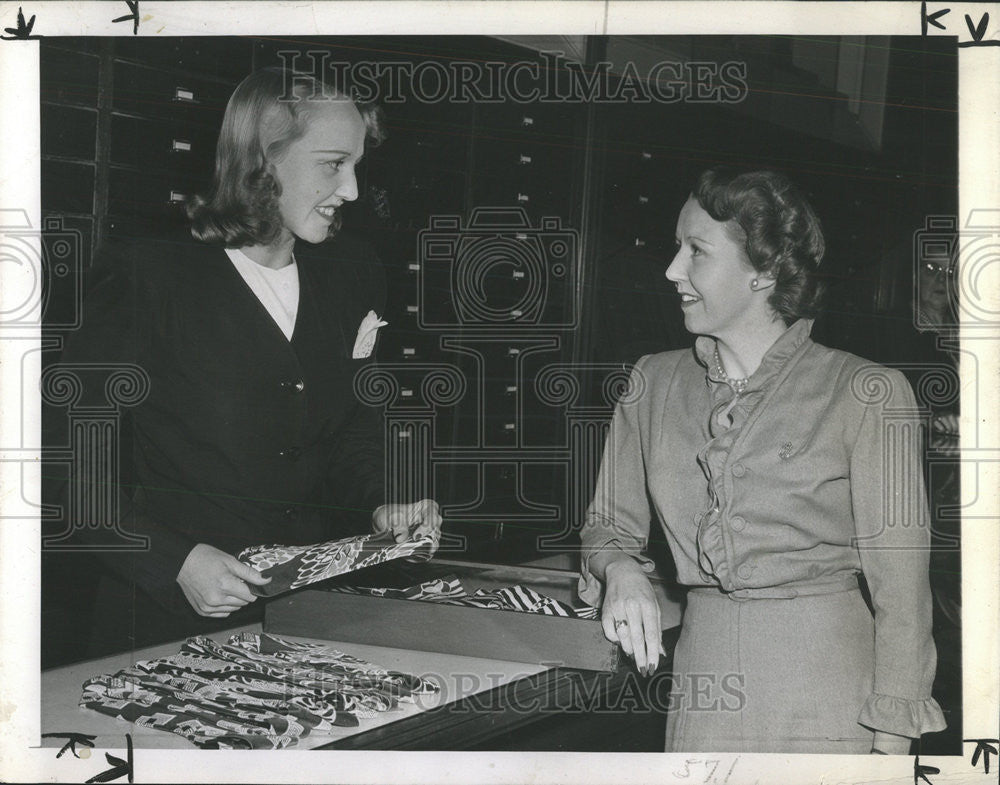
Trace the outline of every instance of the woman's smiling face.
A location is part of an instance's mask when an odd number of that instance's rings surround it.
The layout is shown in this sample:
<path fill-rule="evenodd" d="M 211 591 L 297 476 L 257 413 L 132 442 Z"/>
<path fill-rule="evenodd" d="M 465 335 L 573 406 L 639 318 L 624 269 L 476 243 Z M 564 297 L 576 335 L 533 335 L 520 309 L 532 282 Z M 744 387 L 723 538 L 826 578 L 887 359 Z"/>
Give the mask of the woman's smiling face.
<path fill-rule="evenodd" d="M 290 240 L 292 235 L 313 244 L 325 240 L 336 211 L 344 201 L 354 201 L 358 195 L 355 167 L 363 155 L 366 132 L 365 124 L 359 112 L 349 99 L 309 101 L 306 133 L 290 144 L 282 157 L 273 163 L 274 174 L 281 187 L 279 209 L 283 224 L 282 239 Z"/>
<path fill-rule="evenodd" d="M 694 334 L 724 337 L 738 332 L 745 323 L 755 297 L 750 285 L 752 280 L 760 277 L 748 260 L 743 243 L 738 237 L 743 233 L 736 224 L 715 221 L 694 198 L 690 196 L 679 215 L 676 232 L 677 252 L 666 272 L 666 277 L 678 287 L 687 330 Z"/>

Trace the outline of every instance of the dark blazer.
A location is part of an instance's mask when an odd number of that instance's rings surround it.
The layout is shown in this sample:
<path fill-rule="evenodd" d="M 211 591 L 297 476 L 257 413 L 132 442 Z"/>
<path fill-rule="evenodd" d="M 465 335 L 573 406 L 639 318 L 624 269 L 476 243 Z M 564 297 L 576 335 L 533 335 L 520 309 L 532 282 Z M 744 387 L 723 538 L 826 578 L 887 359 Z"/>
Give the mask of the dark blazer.
<path fill-rule="evenodd" d="M 126 410 L 131 441 L 130 485 L 119 492 L 121 528 L 150 537 L 149 552 L 137 554 L 103 553 L 102 561 L 137 591 L 178 615 L 192 615 L 175 579 L 191 547 L 203 542 L 233 554 L 250 545 L 268 543 L 303 544 L 369 530 L 372 510 L 383 502 L 383 437 L 381 411 L 358 402 L 352 388 L 355 373 L 374 358 L 355 360 L 351 357 L 358 327 L 369 310 L 383 314 L 385 281 L 369 247 L 342 236 L 320 246 L 296 245 L 301 295 L 293 338 L 289 342 L 221 249 L 183 236 L 170 240 L 114 243 L 102 252 L 86 302 L 82 327 L 69 340 L 61 361 L 99 365 L 134 362 L 149 376 L 149 394 L 140 404 Z M 103 401 L 105 392 L 89 375 L 82 403 Z"/>

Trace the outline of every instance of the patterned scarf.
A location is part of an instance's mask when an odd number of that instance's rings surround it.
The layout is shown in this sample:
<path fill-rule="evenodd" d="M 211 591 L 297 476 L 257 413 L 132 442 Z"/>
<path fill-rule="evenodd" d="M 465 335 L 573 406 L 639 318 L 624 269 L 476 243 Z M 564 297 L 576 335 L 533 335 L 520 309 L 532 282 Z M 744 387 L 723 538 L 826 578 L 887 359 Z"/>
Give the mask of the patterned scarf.
<path fill-rule="evenodd" d="M 305 546 L 261 545 L 249 547 L 240 552 L 236 558 L 262 573 L 263 577 L 272 577 L 271 582 L 263 586 L 250 585 L 251 591 L 258 596 L 271 597 L 326 579 L 404 557 L 430 558 L 431 538 L 425 537 L 395 544 L 388 536 L 371 534 Z"/>
<path fill-rule="evenodd" d="M 173 732 L 205 749 L 280 749 L 296 745 L 300 738 L 338 726 L 352 727 L 403 702 L 413 702 L 415 695 L 439 692 L 436 683 L 403 673 L 387 670 L 318 643 L 295 642 L 272 635 L 245 632 L 231 637 L 225 645 L 202 636 L 189 639 L 178 654 L 158 659 L 141 661 L 116 673 L 86 680 L 79 705 L 145 727 Z"/>
<path fill-rule="evenodd" d="M 460 579 L 452 574 L 402 589 L 338 586 L 330 587 L 329 591 L 391 598 L 434 602 L 442 604 L 533 613 L 583 619 L 596 619 L 599 609 L 589 606 L 573 607 L 552 598 L 547 597 L 527 587 L 517 585 L 491 590 L 479 589 L 470 595 L 461 584 Z"/>

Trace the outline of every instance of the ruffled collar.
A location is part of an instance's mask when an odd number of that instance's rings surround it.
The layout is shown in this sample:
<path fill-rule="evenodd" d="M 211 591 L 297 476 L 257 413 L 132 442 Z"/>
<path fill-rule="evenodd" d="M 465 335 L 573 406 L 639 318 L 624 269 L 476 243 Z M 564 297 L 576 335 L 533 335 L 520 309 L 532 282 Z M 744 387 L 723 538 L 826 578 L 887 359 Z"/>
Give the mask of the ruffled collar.
<path fill-rule="evenodd" d="M 809 337 L 814 321 L 810 319 L 799 319 L 785 330 L 766 352 L 759 366 L 749 379 L 743 394 L 764 388 L 767 384 L 781 369 L 789 359 Z M 725 384 L 725 380 L 718 372 L 714 359 L 716 340 L 708 336 L 699 336 L 695 342 L 695 353 L 699 362 L 706 368 L 706 383 L 710 386 L 714 383 Z"/>

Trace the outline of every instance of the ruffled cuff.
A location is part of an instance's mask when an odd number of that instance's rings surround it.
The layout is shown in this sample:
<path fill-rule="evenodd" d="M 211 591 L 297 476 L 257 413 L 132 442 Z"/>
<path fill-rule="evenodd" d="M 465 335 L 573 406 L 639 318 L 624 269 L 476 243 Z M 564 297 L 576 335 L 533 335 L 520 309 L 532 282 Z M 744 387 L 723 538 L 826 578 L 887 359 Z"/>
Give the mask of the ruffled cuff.
<path fill-rule="evenodd" d="M 614 548 L 629 556 L 639 563 L 642 570 L 648 573 L 653 571 L 655 566 L 653 561 L 639 554 L 630 552 L 623 548 L 620 539 L 611 539 L 596 547 L 593 547 L 584 553 L 581 560 L 580 575 L 578 582 L 577 592 L 580 600 L 591 607 L 600 608 L 604 589 L 603 582 L 592 573 L 589 568 L 589 561 L 597 553 L 609 548 Z"/>
<path fill-rule="evenodd" d="M 924 733 L 941 731 L 947 726 L 938 703 L 932 697 L 921 701 L 874 693 L 867 700 L 860 713 L 858 722 L 870 729 L 918 739 Z"/>

